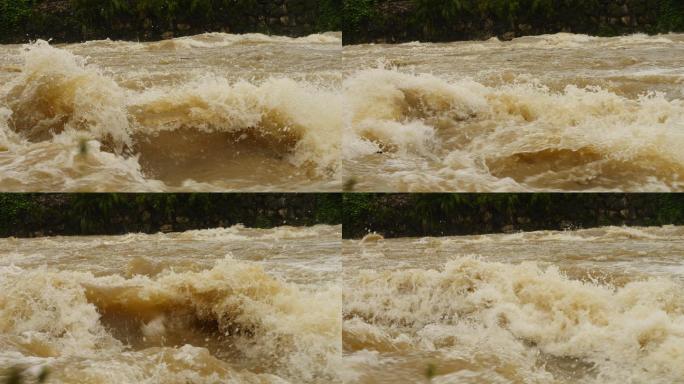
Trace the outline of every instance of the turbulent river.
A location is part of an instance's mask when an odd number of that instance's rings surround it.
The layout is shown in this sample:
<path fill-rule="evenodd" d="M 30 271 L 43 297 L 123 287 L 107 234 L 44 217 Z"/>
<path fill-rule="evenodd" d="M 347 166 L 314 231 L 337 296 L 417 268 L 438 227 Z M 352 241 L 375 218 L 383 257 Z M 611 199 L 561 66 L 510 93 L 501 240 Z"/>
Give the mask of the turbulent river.
<path fill-rule="evenodd" d="M 28 45 L 0 45 L 0 189 L 4 191 L 102 191 L 241 190 L 318 191 L 339 190 L 342 111 L 340 62 L 341 38 L 339 32 L 292 38 L 255 34 L 239 35 L 210 33 L 201 35 L 147 43 L 111 41 L 92 41 L 80 44 L 52 45 L 42 40 Z"/>
<path fill-rule="evenodd" d="M 363 191 L 684 191 L 684 65 L 684 34 L 603 38 L 566 34 L 525 37 L 506 42 L 497 40 L 435 44 L 363 45 L 342 47 L 339 32 L 296 38 L 210 33 L 156 42 L 93 41 L 80 44 L 51 45 L 41 40 L 28 45 L 0 45 L 0 189 L 28 191 L 175 191 L 180 190 L 231 191 L 339 191 L 343 181 Z"/>
<path fill-rule="evenodd" d="M 343 300 L 343 342 L 346 380 L 355 383 L 425 383 L 428 370 L 435 375 L 431 383 L 559 383 L 649 383 L 666 384 L 680 382 L 684 374 L 684 269 L 680 261 L 684 250 L 684 227 L 667 226 L 658 228 L 614 227 L 557 232 L 552 231 L 458 237 L 343 240 L 344 287 Z"/>
<path fill-rule="evenodd" d="M 518 38 L 506 43 L 498 40 L 434 44 L 412 43 L 396 45 L 357 45 L 343 48 L 347 73 L 344 88 L 348 105 L 345 113 L 344 178 L 356 180 L 358 190 L 387 191 L 527 191 L 538 190 L 611 191 L 668 191 L 684 189 L 684 51 L 684 35 L 674 34 L 651 36 L 641 35 L 607 38 L 562 34 Z"/>
<path fill-rule="evenodd" d="M 0 367 L 22 366 L 35 373 L 45 367 L 49 368 L 51 383 L 179 383 L 338 383 L 341 360 L 341 325 L 340 226 L 286 227 L 264 230 L 235 226 L 230 228 L 191 231 L 171 234 L 15 239 L 0 239 Z"/>

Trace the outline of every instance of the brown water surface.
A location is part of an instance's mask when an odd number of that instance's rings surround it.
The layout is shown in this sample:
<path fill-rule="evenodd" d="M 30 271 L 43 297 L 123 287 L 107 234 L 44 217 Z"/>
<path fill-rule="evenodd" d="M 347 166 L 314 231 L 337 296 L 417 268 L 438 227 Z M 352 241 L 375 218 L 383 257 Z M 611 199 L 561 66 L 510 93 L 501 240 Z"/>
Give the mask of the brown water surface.
<path fill-rule="evenodd" d="M 496 40 L 431 44 L 418 42 L 396 45 L 361 45 L 344 47 L 346 69 L 344 85 L 347 103 L 343 149 L 344 179 L 356 179 L 356 189 L 367 191 L 684 191 L 684 76 L 684 35 L 674 34 L 653 36 L 639 35 L 607 38 L 562 34 L 518 38 L 507 43 Z"/>
<path fill-rule="evenodd" d="M 239 35 L 209 33 L 201 35 L 148 43 L 112 41 L 90 41 L 85 43 L 53 46 L 42 40 L 26 46 L 0 45 L 0 191 L 163 191 L 186 190 L 211 191 L 243 190 L 268 191 L 327 191 L 340 189 L 339 165 L 342 117 L 339 64 L 341 40 L 338 32 L 292 38 L 255 34 Z"/>
<path fill-rule="evenodd" d="M 555 383 L 560 384 L 583 383 L 677 383 L 684 374 L 684 227 L 667 226 L 655 228 L 632 228 L 612 227 L 558 232 L 550 231 L 474 236 L 383 239 L 374 241 L 343 240 L 344 291 L 343 296 L 343 345 L 345 365 L 344 378 L 348 383 L 428 383 L 426 372 L 431 369 L 435 376 L 431 383 Z"/>
<path fill-rule="evenodd" d="M 179 383 L 322 383 L 339 382 L 341 346 L 340 226 L 318 226 L 310 227 L 282 227 L 266 230 L 234 227 L 155 235 L 133 234 L 122 236 L 62 237 L 0 240 L 0 368 L 23 366 L 30 375 L 45 367 L 49 367 L 51 383 Z"/>

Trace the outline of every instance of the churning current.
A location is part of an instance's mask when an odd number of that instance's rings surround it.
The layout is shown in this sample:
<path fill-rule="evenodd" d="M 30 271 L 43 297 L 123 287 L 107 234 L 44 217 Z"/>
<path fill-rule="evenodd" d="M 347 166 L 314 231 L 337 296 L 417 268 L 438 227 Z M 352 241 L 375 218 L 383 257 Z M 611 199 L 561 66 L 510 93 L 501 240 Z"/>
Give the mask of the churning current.
<path fill-rule="evenodd" d="M 340 226 L 319 225 L 311 227 L 280 227 L 272 229 L 251 229 L 240 226 L 168 234 L 42 238 L 24 239 L 9 238 L 0 240 L 0 367 L 22 367 L 29 378 L 47 367 L 50 383 L 109 384 L 136 383 L 202 384 L 235 383 L 322 383 L 339 382 L 341 346 Z"/>
<path fill-rule="evenodd" d="M 678 191 L 684 190 L 684 66 L 684 34 L 603 38 L 563 33 L 501 41 L 342 46 L 339 32 L 298 38 L 210 33 L 150 43 L 100 41 L 54 46 L 44 41 L 0 47 L 0 189 L 28 191 L 234 191 L 339 191 L 343 183 L 361 191 Z"/>
<path fill-rule="evenodd" d="M 0 189 L 4 191 L 168 191 L 176 190 L 219 191 L 327 191 L 340 189 L 341 101 L 339 66 L 342 41 L 338 32 L 295 38 L 251 34 L 239 35 L 208 33 L 156 42 L 90 41 L 86 43 L 54 46 L 40 40 L 29 45 L 0 45 Z"/>
<path fill-rule="evenodd" d="M 522 37 L 506 43 L 495 38 L 488 41 L 441 43 L 409 43 L 397 45 L 363 45 L 344 47 L 347 75 L 344 86 L 348 107 L 345 114 L 344 179 L 355 181 L 357 190 L 376 191 L 678 191 L 684 190 L 684 35 L 673 34 L 653 36 L 639 35 L 605 38 L 562 33 L 532 37 Z"/>
<path fill-rule="evenodd" d="M 645 383 L 665 384 L 679 382 L 684 375 L 684 269 L 680 260 L 684 250 L 684 227 L 667 226 L 653 228 L 607 227 L 583 230 L 549 231 L 471 236 L 385 239 L 344 240 L 343 346 L 345 357 L 345 380 L 351 383 L 374 384 L 406 382 L 419 383 L 432 376 L 432 383 L 457 383 L 598 384 Z"/>

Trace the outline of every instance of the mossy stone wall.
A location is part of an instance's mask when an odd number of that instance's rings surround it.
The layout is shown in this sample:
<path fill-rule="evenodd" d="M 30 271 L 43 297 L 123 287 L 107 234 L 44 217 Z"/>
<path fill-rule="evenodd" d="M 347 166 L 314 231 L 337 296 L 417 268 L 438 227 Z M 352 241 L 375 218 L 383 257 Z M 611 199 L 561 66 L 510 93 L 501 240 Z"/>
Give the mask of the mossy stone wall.
<path fill-rule="evenodd" d="M 145 41 L 211 32 L 244 33 L 253 32 L 291 36 L 300 36 L 327 31 L 339 30 L 342 0 L 0 0 L 0 43 L 24 43 L 31 39 L 51 39 L 55 42 L 74 42 L 109 38 L 120 40 Z"/>
<path fill-rule="evenodd" d="M 349 44 L 374 42 L 389 43 L 412 41 L 444 41 L 480 39 L 485 40 L 495 36 L 502 40 L 509 40 L 516 37 L 561 32 L 579 33 L 602 36 L 612 36 L 640 32 L 653 34 L 674 31 L 684 31 L 684 1 L 680 0 L 460 0 L 346 0 L 345 5 L 344 30 L 344 43 Z"/>
<path fill-rule="evenodd" d="M 239 223 L 249 227 L 267 228 L 284 225 L 301 226 L 320 224 L 341 224 L 341 194 L 335 194 L 175 194 L 0 194 L 0 236 L 31 237 L 58 235 L 122 234 L 132 232 L 154 233 L 231 226 Z"/>
<path fill-rule="evenodd" d="M 534 193 L 506 194 L 345 194 L 343 212 L 343 237 L 348 238 L 359 238 L 370 232 L 377 232 L 387 237 L 462 235 L 539 230 L 558 230 L 612 225 L 647 226 L 671 224 L 684 225 L 684 194 L 556 194 Z"/>

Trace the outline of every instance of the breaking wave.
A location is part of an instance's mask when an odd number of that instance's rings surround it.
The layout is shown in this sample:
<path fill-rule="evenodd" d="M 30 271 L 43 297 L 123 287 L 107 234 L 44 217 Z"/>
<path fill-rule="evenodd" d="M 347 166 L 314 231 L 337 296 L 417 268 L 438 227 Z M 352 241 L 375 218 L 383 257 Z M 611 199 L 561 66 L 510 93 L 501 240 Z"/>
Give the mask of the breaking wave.
<path fill-rule="evenodd" d="M 262 166 L 266 171 L 263 183 L 273 182 L 275 174 L 276 185 L 289 182 L 288 175 L 301 185 L 312 178 L 322 184 L 334 184 L 338 170 L 341 124 L 341 96 L 334 90 L 313 82 L 281 76 L 267 77 L 261 80 L 230 81 L 224 77 L 208 74 L 179 84 L 125 87 L 113 76 L 81 57 L 38 40 L 22 49 L 23 66 L 18 74 L 0 89 L 0 148 L 5 149 L 0 157 L 5 189 L 39 190 L 71 190 L 75 189 L 120 190 L 123 181 L 126 190 L 159 190 L 191 186 L 192 182 L 214 184 L 214 189 L 230 189 L 230 179 L 254 177 L 254 172 L 246 173 L 245 169 Z M 267 38 L 274 41 L 291 42 L 330 43 L 336 36 L 320 35 L 299 39 Z M 251 41 L 257 37 L 226 35 L 203 35 L 176 41 L 245 39 Z M 198 165 L 209 171 L 197 173 Z"/>
<path fill-rule="evenodd" d="M 469 256 L 448 261 L 441 269 L 363 270 L 349 282 L 350 289 L 344 292 L 344 347 L 350 354 L 347 364 L 383 365 L 391 362 L 393 354 L 415 356 L 413 362 L 431 361 L 420 356 L 440 356 L 441 364 L 436 382 L 565 382 L 600 383 L 640 382 L 665 383 L 676 382 L 684 373 L 684 304 L 681 285 L 665 278 L 639 280 L 616 286 L 568 278 L 555 267 L 541 267 L 534 263 L 511 264 L 488 262 Z"/>
<path fill-rule="evenodd" d="M 361 61 L 366 69 L 352 70 L 344 83 L 346 102 L 344 149 L 345 177 L 355 178 L 359 190 L 430 191 L 674 191 L 683 189 L 684 161 L 680 148 L 684 143 L 684 105 L 678 87 L 683 77 L 666 47 L 681 47 L 681 35 L 652 36 L 638 35 L 606 39 L 580 35 L 558 34 L 516 39 L 511 42 L 488 41 L 441 44 L 414 43 L 396 46 L 362 46 L 350 48 L 350 59 Z M 527 61 L 549 56 L 556 60 L 576 60 L 544 73 L 543 66 L 532 67 Z M 516 60 L 522 60 L 520 69 L 513 68 Z M 554 49 L 551 55 L 541 49 Z"/>
<path fill-rule="evenodd" d="M 126 382 L 213 383 L 225 382 L 266 383 L 302 382 L 319 383 L 334 381 L 340 357 L 340 291 L 332 286 L 315 291 L 271 277 L 259 265 L 226 258 L 210 269 L 194 272 L 177 272 L 166 270 L 153 276 L 137 275 L 127 278 L 117 275 L 95 276 L 89 272 L 59 271 L 45 268 L 29 269 L 2 267 L 0 282 L 0 333 L 4 351 L 0 353 L 0 363 L 50 367 L 55 372 L 51 379 L 65 382 L 122 383 Z"/>

